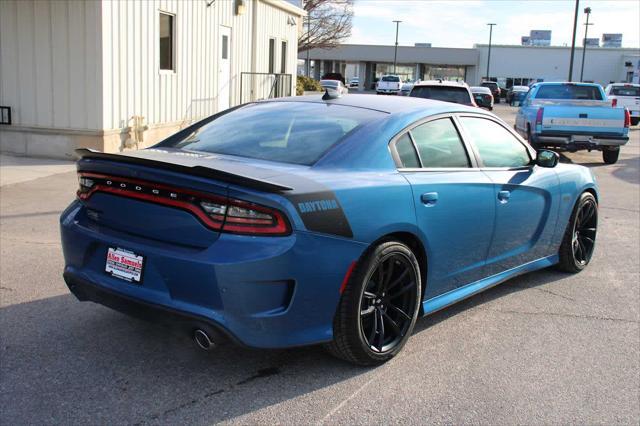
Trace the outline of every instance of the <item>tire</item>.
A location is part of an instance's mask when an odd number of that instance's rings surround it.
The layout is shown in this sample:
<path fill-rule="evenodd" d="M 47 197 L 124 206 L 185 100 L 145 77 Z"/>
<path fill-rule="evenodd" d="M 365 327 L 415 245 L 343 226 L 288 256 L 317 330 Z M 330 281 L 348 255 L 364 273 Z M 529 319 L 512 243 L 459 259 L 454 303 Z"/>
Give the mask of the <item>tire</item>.
<path fill-rule="evenodd" d="M 558 269 L 571 273 L 577 273 L 583 270 L 589 263 L 592 257 L 595 246 L 597 232 L 598 210 L 598 205 L 594 196 L 588 192 L 583 192 L 577 201 L 566 229 L 559 251 L 559 260 Z"/>
<path fill-rule="evenodd" d="M 632 117 L 631 120 L 631 125 L 634 126 L 638 125 L 640 122 L 640 117 Z"/>
<path fill-rule="evenodd" d="M 609 164 L 615 164 L 618 160 L 620 150 L 619 146 L 614 149 L 604 149 L 602 152 L 603 159 L 604 163 Z"/>
<path fill-rule="evenodd" d="M 334 340 L 325 346 L 332 355 L 357 365 L 365 366 L 382 364 L 398 354 L 412 333 L 419 312 L 421 289 L 421 280 L 419 263 L 410 248 L 398 241 L 386 241 L 369 249 L 357 263 L 344 290 L 335 315 L 333 324 Z"/>

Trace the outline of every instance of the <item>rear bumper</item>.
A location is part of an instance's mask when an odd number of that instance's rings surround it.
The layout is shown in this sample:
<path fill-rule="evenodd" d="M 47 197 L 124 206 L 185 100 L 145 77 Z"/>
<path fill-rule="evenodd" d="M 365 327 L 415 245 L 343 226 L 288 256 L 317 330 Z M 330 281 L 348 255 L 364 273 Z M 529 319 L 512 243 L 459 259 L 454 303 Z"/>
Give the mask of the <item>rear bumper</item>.
<path fill-rule="evenodd" d="M 397 94 L 401 92 L 400 88 L 395 90 L 391 89 L 376 89 L 377 94 L 378 93 L 389 94 Z"/>
<path fill-rule="evenodd" d="M 69 289 L 76 298 L 81 301 L 89 301 L 100 304 L 130 316 L 138 318 L 159 324 L 166 325 L 190 335 L 197 329 L 204 329 L 218 343 L 224 341 L 231 341 L 237 344 L 243 344 L 234 335 L 209 318 L 201 316 L 132 298 L 110 290 L 100 285 L 85 279 L 67 270 L 62 275 Z"/>
<path fill-rule="evenodd" d="M 367 245 L 355 241 L 300 231 L 286 237 L 249 237 L 224 233 L 206 249 L 166 243 L 116 231 L 89 220 L 81 203 L 75 202 L 62 214 L 60 228 L 65 264 L 64 277 L 71 291 L 78 299 L 96 302 L 126 313 L 161 322 L 168 317 L 182 328 L 193 329 L 196 323 L 217 331 L 246 346 L 260 348 L 280 348 L 314 344 L 329 341 L 333 338 L 333 319 L 340 297 L 339 288 L 350 263 L 360 257 Z M 133 284 L 111 276 L 104 272 L 108 247 L 120 247 L 144 256 L 142 284 Z"/>
<path fill-rule="evenodd" d="M 609 135 L 605 136 L 597 135 L 577 135 L 561 133 L 543 133 L 532 135 L 532 143 L 538 145 L 550 146 L 568 150 L 598 150 L 604 147 L 618 147 L 626 144 L 629 140 L 628 136 L 617 136 Z"/>

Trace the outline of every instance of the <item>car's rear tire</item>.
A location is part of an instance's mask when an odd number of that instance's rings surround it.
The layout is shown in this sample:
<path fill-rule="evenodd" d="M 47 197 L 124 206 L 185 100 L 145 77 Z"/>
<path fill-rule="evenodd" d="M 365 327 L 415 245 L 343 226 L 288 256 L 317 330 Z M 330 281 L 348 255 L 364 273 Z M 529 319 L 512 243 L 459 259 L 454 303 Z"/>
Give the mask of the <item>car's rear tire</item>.
<path fill-rule="evenodd" d="M 606 148 L 602 151 L 603 159 L 604 163 L 609 164 L 615 164 L 618 160 L 620 149 L 619 147 L 616 147 L 612 149 L 606 149 Z"/>
<path fill-rule="evenodd" d="M 631 117 L 631 125 L 634 126 L 638 125 L 640 122 L 640 117 Z"/>
<path fill-rule="evenodd" d="M 594 195 L 589 192 L 583 192 L 576 203 L 565 232 L 559 251 L 559 260 L 558 269 L 566 272 L 575 273 L 582 271 L 589 263 L 592 257 L 595 245 L 597 231 L 598 213 L 598 205 Z"/>
<path fill-rule="evenodd" d="M 409 247 L 399 241 L 386 241 L 369 249 L 355 267 L 343 292 L 333 323 L 334 340 L 326 345 L 329 352 L 338 357 L 358 365 L 376 365 L 384 363 L 400 352 L 412 332 L 419 312 L 421 289 L 420 267 L 417 259 Z"/>

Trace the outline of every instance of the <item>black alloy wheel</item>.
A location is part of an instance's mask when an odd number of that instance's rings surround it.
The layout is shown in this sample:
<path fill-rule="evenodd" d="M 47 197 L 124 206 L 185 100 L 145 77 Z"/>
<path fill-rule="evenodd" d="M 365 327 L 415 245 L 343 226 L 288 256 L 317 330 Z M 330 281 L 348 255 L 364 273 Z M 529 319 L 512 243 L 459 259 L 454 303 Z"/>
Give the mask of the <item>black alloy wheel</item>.
<path fill-rule="evenodd" d="M 422 283 L 419 263 L 411 249 L 404 243 L 397 241 L 385 241 L 370 248 L 356 264 L 343 292 L 334 319 L 333 328 L 334 340 L 325 346 L 333 355 L 358 365 L 377 365 L 385 362 L 400 352 L 411 334 L 419 312 Z"/>
<path fill-rule="evenodd" d="M 591 260 L 594 251 L 597 231 L 598 219 L 598 205 L 594 196 L 588 192 L 584 192 L 580 197 L 575 207 L 566 230 L 559 252 L 560 261 L 558 267 L 567 272 L 579 272 L 585 268 Z"/>
<path fill-rule="evenodd" d="M 595 246 L 595 241 L 597 229 L 597 207 L 595 200 L 589 199 L 580 206 L 574 225 L 572 240 L 572 251 L 575 262 L 583 266 L 589 263 Z"/>
<path fill-rule="evenodd" d="M 380 260 L 376 268 L 372 273 L 362 294 L 360 306 L 360 332 L 372 351 L 379 353 L 389 352 L 397 346 L 403 339 L 413 322 L 412 316 L 417 300 L 415 289 L 418 283 L 415 271 L 409 258 L 400 253 L 392 253 Z"/>

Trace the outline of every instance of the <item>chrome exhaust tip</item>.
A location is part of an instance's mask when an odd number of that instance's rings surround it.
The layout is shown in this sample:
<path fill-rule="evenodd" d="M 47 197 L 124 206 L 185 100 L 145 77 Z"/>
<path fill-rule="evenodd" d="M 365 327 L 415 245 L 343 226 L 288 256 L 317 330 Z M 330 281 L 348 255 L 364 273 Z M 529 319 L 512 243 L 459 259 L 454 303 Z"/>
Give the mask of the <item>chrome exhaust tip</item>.
<path fill-rule="evenodd" d="M 202 349 L 206 351 L 209 351 L 215 348 L 216 345 L 207 332 L 201 329 L 196 329 L 194 332 L 193 337 L 196 344 Z"/>

